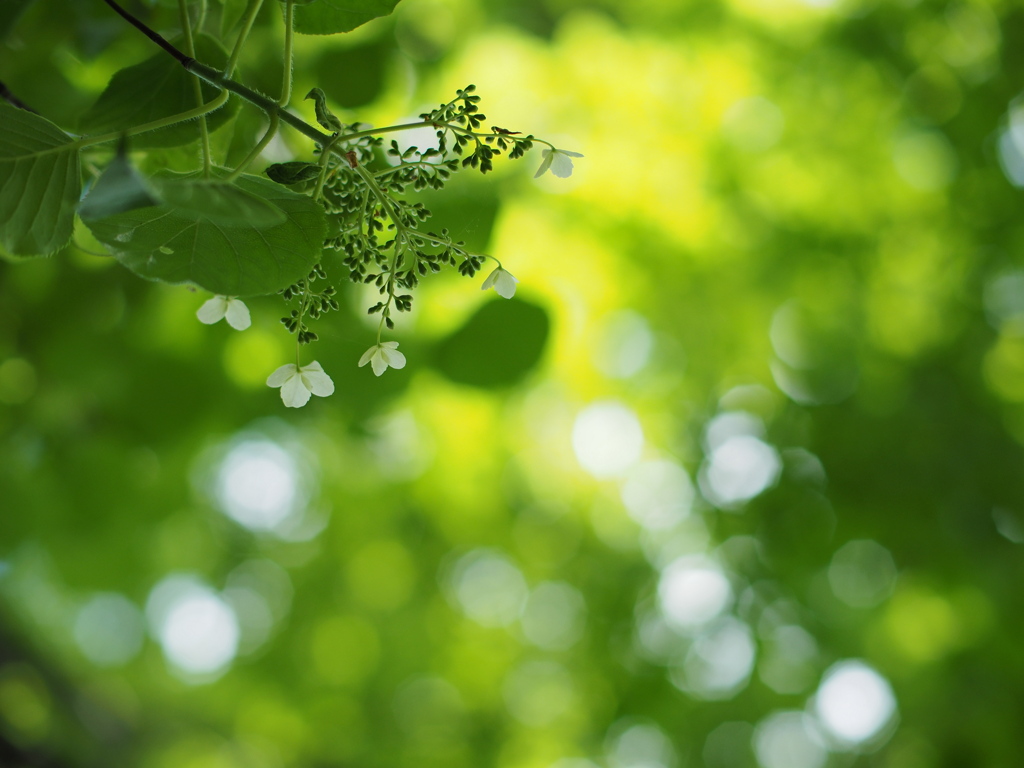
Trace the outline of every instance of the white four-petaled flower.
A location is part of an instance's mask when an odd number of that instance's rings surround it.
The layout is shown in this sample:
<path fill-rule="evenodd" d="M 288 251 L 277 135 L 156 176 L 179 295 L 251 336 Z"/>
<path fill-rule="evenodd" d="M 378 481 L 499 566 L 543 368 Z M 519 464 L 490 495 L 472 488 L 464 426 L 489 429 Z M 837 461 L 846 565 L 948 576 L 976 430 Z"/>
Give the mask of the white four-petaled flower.
<path fill-rule="evenodd" d="M 301 407 L 309 401 L 311 393 L 321 397 L 330 396 L 335 390 L 334 383 L 324 371 L 318 362 L 314 361 L 306 366 L 298 367 L 294 364 L 288 364 L 280 367 L 267 378 L 267 385 L 274 388 L 280 387 L 282 400 L 287 407 Z"/>
<path fill-rule="evenodd" d="M 481 286 L 481 290 L 486 290 L 493 287 L 498 294 L 504 298 L 511 299 L 515 294 L 518 281 L 513 275 L 499 266 L 489 274 Z"/>
<path fill-rule="evenodd" d="M 543 149 L 542 156 L 542 162 L 535 176 L 536 179 L 550 169 L 553 175 L 560 178 L 566 178 L 570 177 L 573 171 L 573 166 L 572 157 L 583 157 L 582 154 L 566 150 L 551 148 Z"/>
<path fill-rule="evenodd" d="M 389 367 L 400 369 L 406 365 L 406 359 L 403 353 L 397 351 L 398 342 L 389 341 L 377 344 L 369 348 L 360 359 L 358 364 L 360 368 L 370 362 L 375 376 L 380 376 Z"/>
<path fill-rule="evenodd" d="M 243 302 L 236 298 L 218 295 L 205 302 L 197 312 L 198 319 L 205 324 L 213 324 L 225 317 L 230 326 L 240 331 L 248 328 L 251 324 L 251 320 L 249 310 Z"/>

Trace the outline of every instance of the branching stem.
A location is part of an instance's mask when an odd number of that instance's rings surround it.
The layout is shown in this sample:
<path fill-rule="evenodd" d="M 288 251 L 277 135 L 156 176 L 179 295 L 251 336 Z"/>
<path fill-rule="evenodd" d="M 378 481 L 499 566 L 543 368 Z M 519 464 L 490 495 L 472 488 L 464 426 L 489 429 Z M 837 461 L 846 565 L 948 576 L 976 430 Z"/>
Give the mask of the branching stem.
<path fill-rule="evenodd" d="M 310 139 L 325 147 L 329 146 L 332 137 L 283 108 L 281 104 L 231 78 L 235 63 L 261 4 L 263 0 L 250 0 L 243 26 L 228 64 L 223 72 L 202 63 L 180 51 L 157 33 L 122 8 L 113 0 L 104 1 L 177 60 L 188 71 L 218 88 L 239 96 L 265 112 L 269 116 L 277 114 L 280 120 Z M 478 139 L 501 134 L 478 133 L 462 126 L 444 122 L 420 121 L 411 123 L 369 129 L 345 134 L 337 138 L 345 142 L 367 136 L 372 136 L 424 127 L 442 128 Z M 161 122 L 156 127 L 191 118 L 203 113 L 183 113 L 168 122 Z M 153 123 L 129 130 L 132 134 L 152 129 Z M 533 142 L 544 144 L 554 149 L 554 144 L 534 137 Z M 110 138 L 98 138 L 88 143 L 100 143 Z M 331 152 L 342 155 L 342 149 L 332 147 Z"/>

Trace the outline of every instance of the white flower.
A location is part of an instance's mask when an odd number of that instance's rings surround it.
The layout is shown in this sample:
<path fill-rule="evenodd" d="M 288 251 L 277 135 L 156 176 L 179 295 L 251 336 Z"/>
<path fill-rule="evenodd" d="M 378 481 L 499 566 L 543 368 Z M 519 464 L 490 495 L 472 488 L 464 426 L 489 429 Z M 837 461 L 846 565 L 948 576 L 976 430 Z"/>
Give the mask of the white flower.
<path fill-rule="evenodd" d="M 398 342 L 390 341 L 377 344 L 369 348 L 360 359 L 358 364 L 360 368 L 370 362 L 375 376 L 380 376 L 389 367 L 400 369 L 406 365 L 406 358 L 402 353 L 397 351 Z"/>
<path fill-rule="evenodd" d="M 493 287 L 498 294 L 504 298 L 511 299 L 515 294 L 518 281 L 513 275 L 499 266 L 489 274 L 481 286 L 481 291 Z"/>
<path fill-rule="evenodd" d="M 566 150 L 548 148 L 543 150 L 542 155 L 543 157 L 542 162 L 534 178 L 542 176 L 549 168 L 555 177 L 566 178 L 570 177 L 573 171 L 572 157 L 583 157 L 582 154 Z"/>
<path fill-rule="evenodd" d="M 227 323 L 238 331 L 244 330 L 251 325 L 251 320 L 249 310 L 243 302 L 236 298 L 218 295 L 205 302 L 197 312 L 198 319 L 205 324 L 213 324 L 226 317 Z"/>
<path fill-rule="evenodd" d="M 334 383 L 324 371 L 318 362 L 315 361 L 299 368 L 294 364 L 288 364 L 280 367 L 267 378 L 267 385 L 274 388 L 281 387 L 281 399 L 287 407 L 301 407 L 309 401 L 311 393 L 321 397 L 330 396 L 335 390 Z"/>

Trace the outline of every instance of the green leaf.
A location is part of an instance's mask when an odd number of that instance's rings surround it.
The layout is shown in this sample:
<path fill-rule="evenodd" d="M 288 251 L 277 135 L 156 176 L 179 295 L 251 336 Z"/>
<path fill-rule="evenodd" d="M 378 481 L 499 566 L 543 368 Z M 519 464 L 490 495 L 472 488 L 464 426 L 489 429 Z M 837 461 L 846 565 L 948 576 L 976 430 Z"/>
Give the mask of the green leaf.
<path fill-rule="evenodd" d="M 289 185 L 304 183 L 316 179 L 321 171 L 318 164 L 301 161 L 289 161 L 289 162 L 274 164 L 266 168 L 265 172 L 269 178 L 280 184 Z"/>
<path fill-rule="evenodd" d="M 318 88 L 312 88 L 305 98 L 315 100 L 315 107 L 316 119 L 321 126 L 327 130 L 337 133 L 342 130 L 342 125 L 339 119 L 332 113 L 326 104 L 326 98 L 323 91 Z"/>
<path fill-rule="evenodd" d="M 458 383 L 484 388 L 499 388 L 513 385 L 525 377 L 540 361 L 549 334 L 550 322 L 546 311 L 539 306 L 517 298 L 510 300 L 501 299 L 488 302 L 469 318 L 464 325 L 439 343 L 435 349 L 434 366 L 449 379 Z"/>
<path fill-rule="evenodd" d="M 49 121 L 35 114 L 0 103 L 0 245 L 12 255 L 27 256 L 45 255 L 55 252 L 69 242 L 73 229 L 75 212 L 81 193 L 81 175 L 79 151 L 73 139 Z"/>
<path fill-rule="evenodd" d="M 295 30 L 300 33 L 307 34 L 324 35 L 350 31 L 373 19 L 390 14 L 400 0 L 320 0 L 314 4 L 295 8 Z"/>
<path fill-rule="evenodd" d="M 108 167 L 80 206 L 79 213 L 84 220 L 95 220 L 141 208 L 163 205 L 178 212 L 201 216 L 213 223 L 227 225 L 247 225 L 260 229 L 275 226 L 285 222 L 286 218 L 284 211 L 264 198 L 250 193 L 228 182 L 198 178 L 191 174 L 146 180 L 139 175 L 124 156 L 119 155 Z"/>
<path fill-rule="evenodd" d="M 284 223 L 287 218 L 283 210 L 263 197 L 249 192 L 238 186 L 226 182 L 193 178 L 156 179 L 156 186 L 160 196 L 165 204 L 179 213 L 201 216 L 212 223 L 226 225 L 250 226 L 257 229 L 263 229 Z"/>
<path fill-rule="evenodd" d="M 79 214 L 83 220 L 97 219 L 140 208 L 156 205 L 160 202 L 149 184 L 131 165 L 126 155 L 118 154 L 95 183 L 79 207 Z"/>
<path fill-rule="evenodd" d="M 192 77 L 176 60 L 162 51 L 140 63 L 123 69 L 114 75 L 107 87 L 80 121 L 80 130 L 86 134 L 99 134 L 117 131 L 184 112 L 197 106 Z M 196 140 L 199 135 L 196 121 L 187 121 L 133 136 L 133 146 L 140 148 L 179 146 Z M 205 34 L 195 36 L 196 59 L 213 67 L 221 67 L 227 62 L 227 53 L 217 40 Z M 232 99 L 223 107 L 206 115 L 208 129 L 215 130 L 230 120 L 239 103 L 237 99 Z M 204 101 L 211 101 L 219 91 L 204 82 L 202 88 Z"/>
<path fill-rule="evenodd" d="M 326 224 L 323 208 L 307 196 L 297 194 L 268 180 L 243 174 L 236 183 L 239 188 L 276 206 L 286 215 L 285 223 L 263 228 L 252 224 L 227 225 L 215 222 L 200 212 L 161 205 L 124 213 L 87 223 L 96 238 L 107 246 L 120 262 L 140 276 L 171 283 L 192 282 L 216 294 L 235 296 L 264 295 L 281 290 L 307 274 L 321 256 Z"/>

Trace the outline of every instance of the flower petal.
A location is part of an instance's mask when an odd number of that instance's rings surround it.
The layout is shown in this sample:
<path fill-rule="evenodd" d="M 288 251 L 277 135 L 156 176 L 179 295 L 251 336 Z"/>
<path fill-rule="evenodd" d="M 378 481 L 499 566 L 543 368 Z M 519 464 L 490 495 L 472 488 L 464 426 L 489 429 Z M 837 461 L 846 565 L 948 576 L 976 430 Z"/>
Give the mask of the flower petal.
<path fill-rule="evenodd" d="M 267 385 L 273 388 L 280 387 L 290 378 L 296 374 L 296 364 L 287 364 L 276 369 L 267 379 Z"/>
<path fill-rule="evenodd" d="M 233 328 L 240 331 L 247 329 L 251 324 L 251 319 L 249 310 L 244 302 L 233 298 L 226 301 L 226 322 Z"/>
<path fill-rule="evenodd" d="M 314 394 L 321 397 L 325 397 L 334 393 L 335 387 L 333 380 L 326 373 L 321 370 L 309 370 L 310 366 L 305 366 L 303 370 L 301 377 L 303 384 L 307 388 Z"/>
<path fill-rule="evenodd" d="M 215 296 L 204 303 L 196 313 L 199 320 L 205 324 L 212 324 L 217 322 L 224 317 L 227 310 L 228 302 L 227 298 L 223 296 Z"/>
<path fill-rule="evenodd" d="M 375 352 L 371 358 L 371 363 L 373 371 L 376 376 L 381 376 L 388 366 L 383 354 L 383 350 L 379 347 L 377 347 Z"/>
<path fill-rule="evenodd" d="M 366 364 L 370 362 L 373 356 L 378 349 L 378 345 L 374 345 L 365 351 L 358 362 L 358 366 L 361 367 L 365 366 Z"/>
<path fill-rule="evenodd" d="M 488 276 L 483 283 L 480 290 L 486 290 L 492 287 L 494 287 L 505 271 L 500 267 L 496 267 Z"/>
<path fill-rule="evenodd" d="M 502 298 L 511 299 L 515 294 L 518 281 L 515 277 L 503 269 L 502 274 L 498 276 L 495 285 L 495 290 Z"/>
<path fill-rule="evenodd" d="M 568 154 L 560 151 L 557 151 L 552 154 L 552 159 L 551 170 L 552 174 L 559 178 L 566 178 L 570 177 L 573 171 L 573 163 Z"/>
<path fill-rule="evenodd" d="M 385 349 L 395 349 L 399 346 L 399 342 L 395 341 L 385 341 L 387 342 L 382 342 L 379 346 Z"/>
<path fill-rule="evenodd" d="M 406 364 L 406 359 L 403 353 L 399 352 L 395 349 L 382 349 L 381 354 L 386 364 L 391 367 L 397 369 L 403 368 Z"/>
<path fill-rule="evenodd" d="M 571 157 L 584 157 L 584 155 L 580 153 L 570 151 L 562 149 L 557 151 L 562 154 L 567 155 Z"/>
<path fill-rule="evenodd" d="M 300 407 L 305 405 L 310 399 L 310 391 L 304 386 L 301 375 L 295 375 L 287 380 L 281 388 L 281 394 L 282 400 L 286 407 Z"/>
<path fill-rule="evenodd" d="M 534 178 L 538 178 L 546 172 L 552 164 L 554 157 L 554 152 L 550 149 L 543 149 L 543 159 L 539 168 L 534 177 Z"/>

